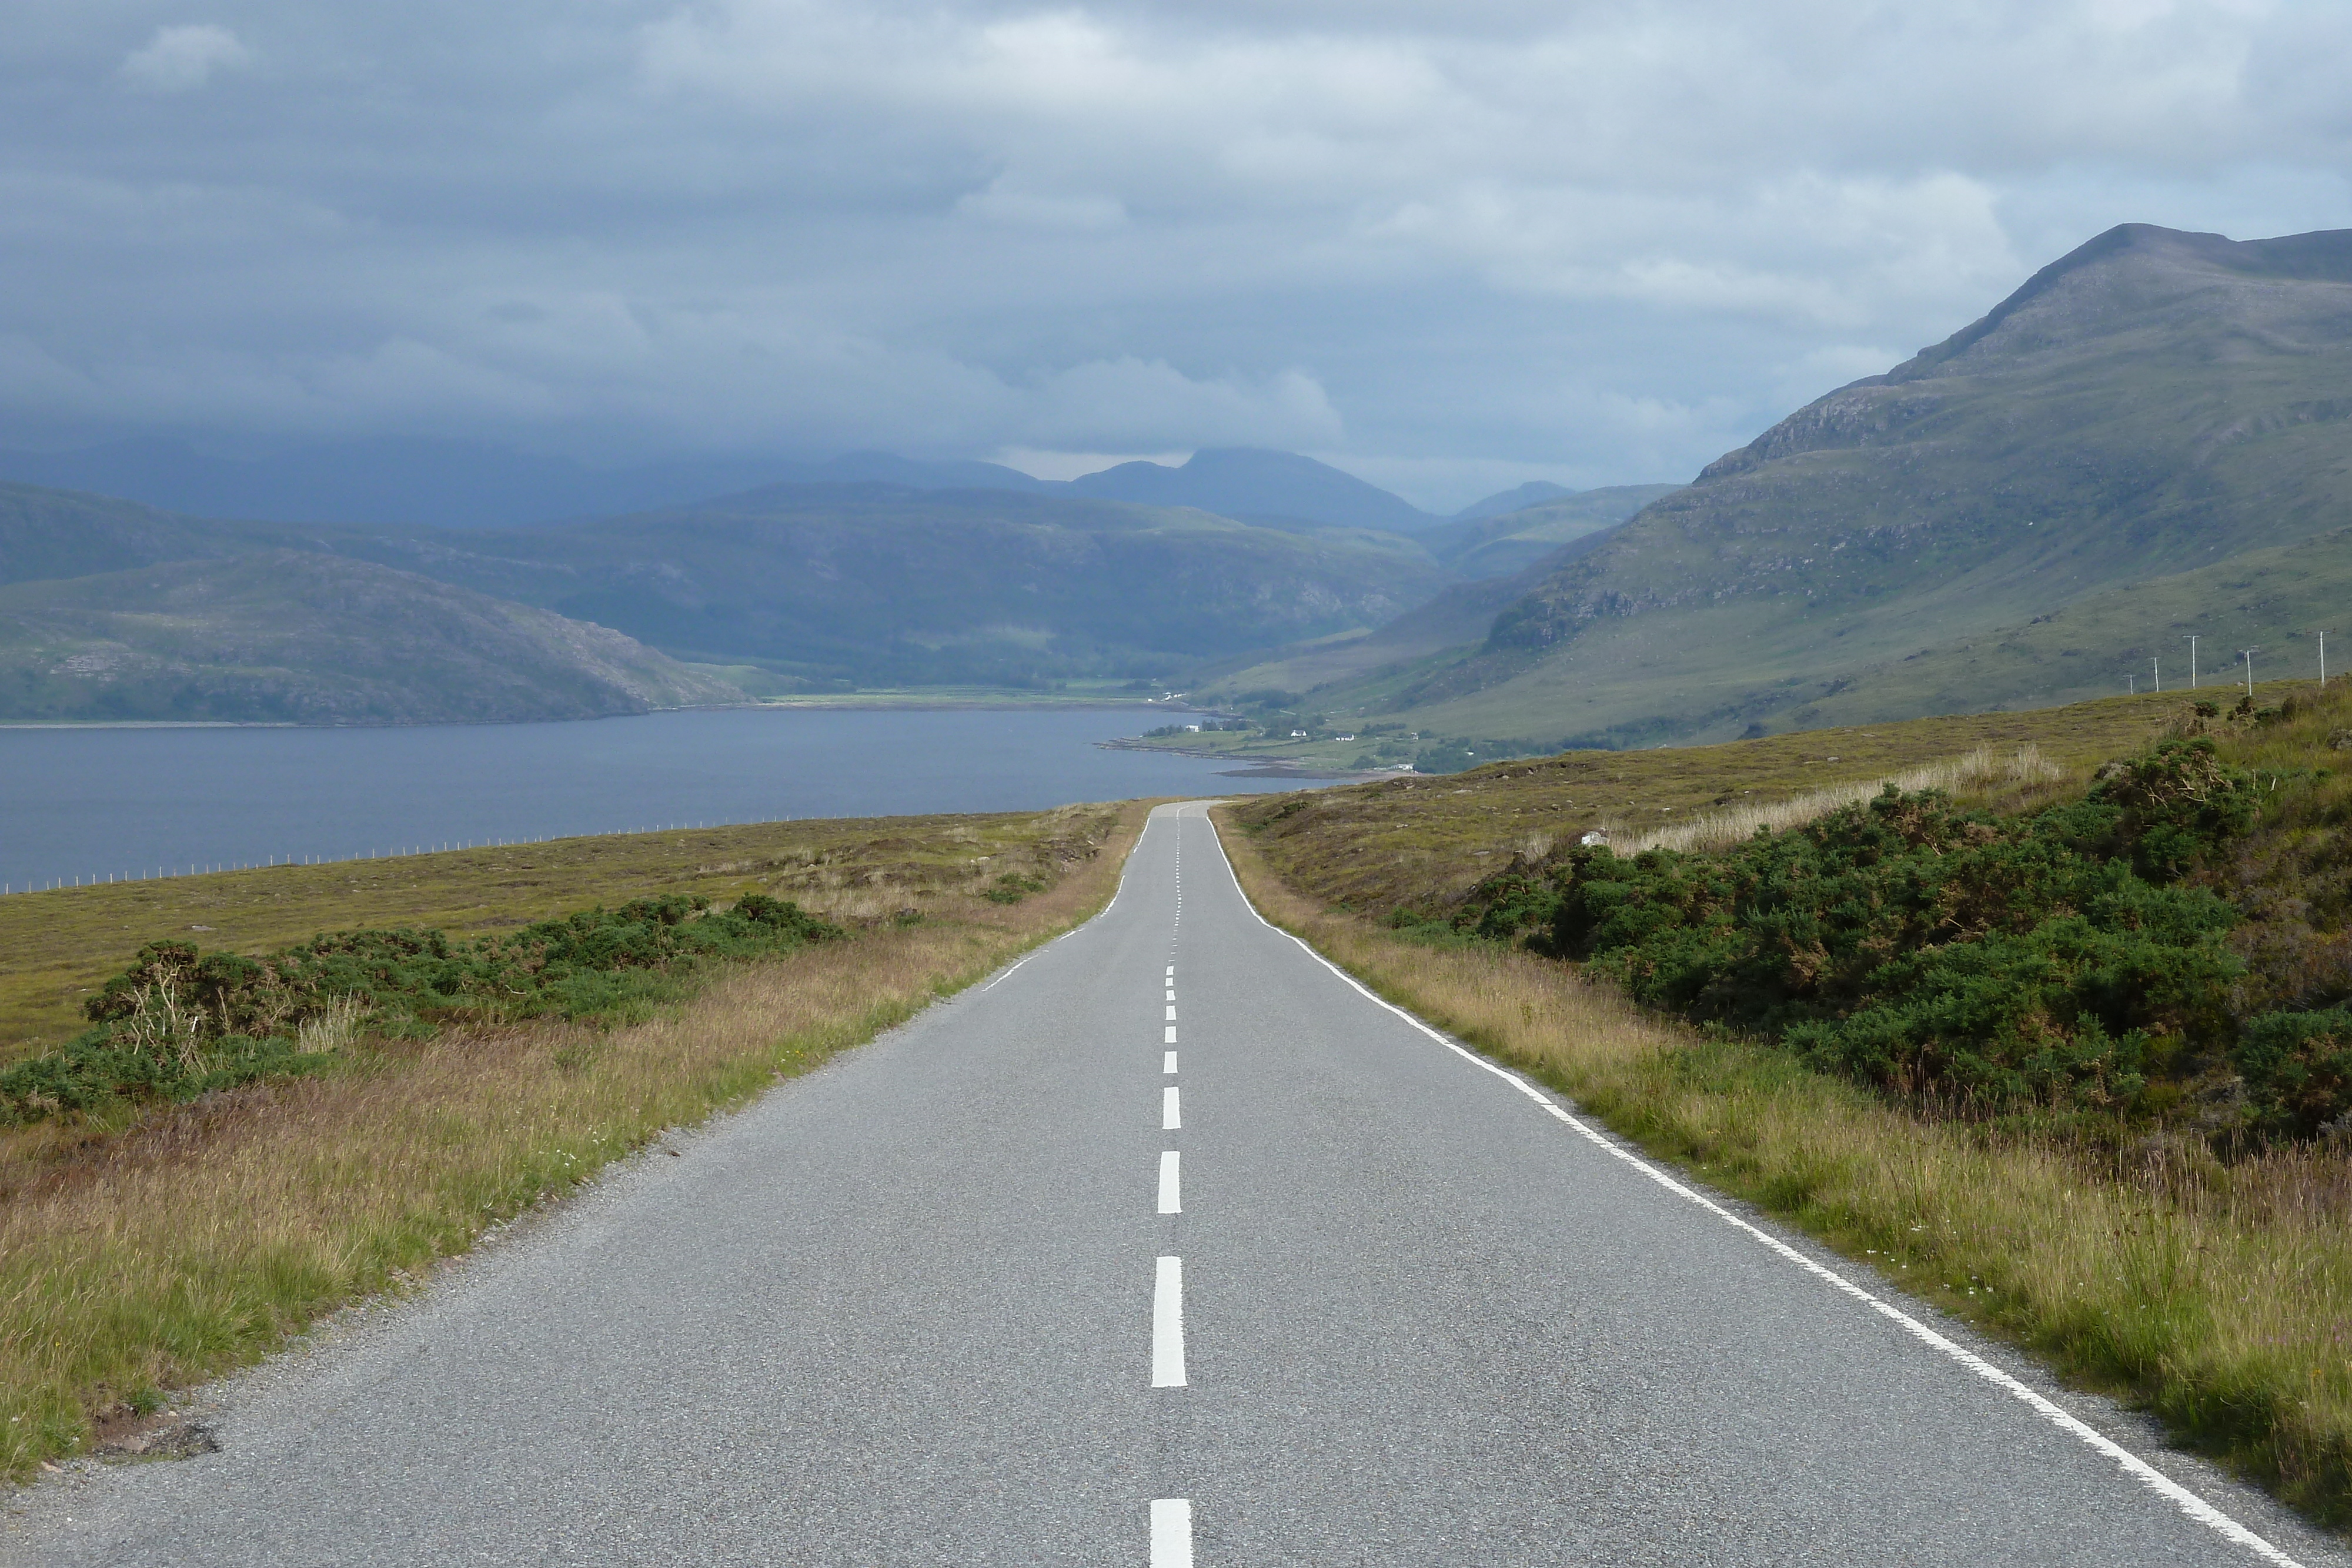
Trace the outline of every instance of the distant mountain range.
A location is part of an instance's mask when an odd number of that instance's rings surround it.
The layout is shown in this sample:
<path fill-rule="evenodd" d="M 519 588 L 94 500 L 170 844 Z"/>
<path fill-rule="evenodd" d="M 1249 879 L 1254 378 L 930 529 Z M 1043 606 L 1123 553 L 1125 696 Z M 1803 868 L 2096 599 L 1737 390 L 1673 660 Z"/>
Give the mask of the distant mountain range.
<path fill-rule="evenodd" d="M 2315 633 L 2336 632 L 2351 664 L 2352 417 L 2352 230 L 2252 242 L 2125 225 L 2048 266 L 1976 323 L 1898 366 L 1817 399 L 1685 485 L 1564 493 L 1527 486 L 1439 520 L 1334 467 L 1295 455 L 1233 447 L 1049 483 L 996 465 L 855 454 L 714 499 L 685 499 L 581 520 L 460 528 L 417 521 L 217 520 L 57 489 L 0 485 L 1 714 L 299 715 L 332 722 L 615 711 L 726 697 L 714 674 L 758 691 L 957 683 L 1023 686 L 1077 678 L 1181 680 L 1202 695 L 1287 693 L 1314 712 L 1394 724 L 1476 752 L 1653 744 L 2066 700 L 2185 674 L 2185 637 L 2203 638 L 2205 674 L 2252 646 L 2271 674 L 2315 664 Z"/>
<path fill-rule="evenodd" d="M 1286 656 L 1223 678 L 1234 692 L 1318 676 L 1307 701 L 1328 712 L 1384 716 L 1436 735 L 1538 747 L 1644 744 L 2054 701 L 2124 688 L 2158 657 L 2177 682 L 2192 632 L 2211 651 L 2262 644 L 2271 659 L 2315 667 L 2316 632 L 2352 632 L 2344 598 L 2286 591 L 2288 566 L 2314 584 L 2345 583 L 2352 502 L 2352 230 L 2248 242 L 2135 225 L 2112 230 L 2047 267 L 1981 319 L 1906 362 L 1820 398 L 1575 555 L 1531 570 L 1483 630 L 1444 649 L 1391 632 Z M 1444 599 L 1399 623 L 1427 624 Z"/>
<path fill-rule="evenodd" d="M 233 717 L 358 723 L 577 716 L 804 690 L 895 685 L 1036 685 L 1076 678 L 1161 679 L 1288 643 L 1363 632 L 1433 598 L 1456 580 L 1507 570 L 1622 522 L 1654 489 L 1591 493 L 1466 526 L 1442 522 L 1333 467 L 1292 454 L 1233 449 L 1202 452 L 1180 467 L 1133 462 L 1068 483 L 1046 483 L 991 464 L 933 464 L 869 453 L 803 468 L 794 481 L 614 517 L 503 528 L 205 518 L 105 496 L 0 483 L 0 717 Z"/>
<path fill-rule="evenodd" d="M 879 483 L 919 490 L 986 489 L 1195 507 L 1244 520 L 1338 525 L 1413 532 L 1447 520 L 1488 517 L 1572 493 L 1538 481 L 1476 503 L 1446 520 L 1328 465 L 1297 455 L 1254 448 L 1204 449 L 1179 467 L 1134 461 L 1067 481 L 1045 481 L 1003 465 L 976 461 L 926 461 L 877 452 L 855 453 L 818 463 L 741 456 L 704 458 L 596 469 L 571 460 L 466 441 L 402 437 L 319 443 L 253 456 L 223 456 L 178 440 L 150 438 L 57 453 L 0 450 L 0 480 L 120 497 L 203 518 L 456 528 L 513 527 L 656 509 L 770 486 Z"/>

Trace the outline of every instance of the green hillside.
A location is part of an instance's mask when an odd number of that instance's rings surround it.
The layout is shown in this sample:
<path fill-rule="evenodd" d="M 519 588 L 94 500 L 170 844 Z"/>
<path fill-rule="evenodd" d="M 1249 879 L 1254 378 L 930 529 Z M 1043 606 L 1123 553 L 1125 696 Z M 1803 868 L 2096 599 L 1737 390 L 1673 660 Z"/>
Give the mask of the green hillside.
<path fill-rule="evenodd" d="M 2352 668 L 2352 527 L 2289 546 L 2242 553 L 2214 566 L 2140 582 L 2085 599 L 2021 626 L 1939 645 L 1822 685 L 1819 698 L 1790 712 L 1805 727 L 1879 722 L 1898 715 L 2052 706 L 2108 695 L 2128 688 L 2147 691 L 2158 677 L 2167 691 L 2186 688 L 2190 674 L 2189 637 L 2195 634 L 2201 685 L 2214 688 L 2244 678 L 2240 651 L 2253 647 L 2255 679 L 2316 677 L 2321 634 L 2329 636 L 2329 667 L 2339 674 Z"/>
<path fill-rule="evenodd" d="M 11 720 L 204 720 L 319 724 L 383 724 L 590 717 L 737 700 L 740 695 L 616 632 L 369 563 L 304 551 L 272 551 L 225 559 L 158 562 L 130 570 L 0 587 L 0 717 Z"/>
<path fill-rule="evenodd" d="M 281 525 L 227 523 L 188 517 L 114 497 L 0 482 L 0 584 L 84 577 L 164 561 L 223 558 L 254 549 L 287 545 L 301 538 L 303 530 Z"/>
<path fill-rule="evenodd" d="M 1465 646 L 1483 641 L 1499 612 L 1542 582 L 1550 571 L 1592 549 L 1649 501 L 1680 488 L 1674 486 L 1614 486 L 1558 497 L 1506 514 L 1450 522 L 1415 536 L 1447 570 L 1462 579 L 1391 622 L 1360 633 L 1328 637 L 1211 664 L 1192 674 L 1194 694 L 1206 700 L 1231 703 L 1244 694 L 1341 688 L 1359 709 L 1392 695 L 1456 659 Z"/>
<path fill-rule="evenodd" d="M 1605 486 L 1554 498 L 1500 515 L 1447 523 L 1421 531 L 1416 537 L 1440 562 L 1463 578 L 1483 580 L 1513 576 L 1564 545 L 1617 527 L 1651 503 L 1683 487 L 1675 485 Z"/>
<path fill-rule="evenodd" d="M 1344 676 L 1308 700 L 1326 712 L 1377 717 L 1441 737 L 1516 738 L 1529 747 L 1638 745 L 1771 732 L 1850 711 L 1820 704 L 1927 650 L 1975 642 L 2152 577 L 2171 576 L 2311 538 L 2352 517 L 2352 231 L 2244 243 L 2127 225 L 2051 265 L 1980 321 L 1895 370 L 1826 395 L 1714 465 L 1501 611 L 1485 638 L 1457 653 Z M 2094 671 L 2066 687 L 2022 656 L 1979 667 L 1987 683 L 1962 704 L 1981 708 L 2096 687 Z M 1888 678 L 1873 717 L 1941 711 L 1969 684 Z M 2134 630 L 2116 622 L 2110 688 L 2121 686 L 2134 648 L 2170 633 L 2165 623 Z"/>

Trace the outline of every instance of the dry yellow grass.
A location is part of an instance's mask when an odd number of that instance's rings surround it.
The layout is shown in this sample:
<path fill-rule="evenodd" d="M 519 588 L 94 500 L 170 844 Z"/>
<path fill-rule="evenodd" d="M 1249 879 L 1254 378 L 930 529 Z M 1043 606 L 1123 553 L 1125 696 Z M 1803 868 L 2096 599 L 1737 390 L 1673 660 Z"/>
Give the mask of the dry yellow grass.
<path fill-rule="evenodd" d="M 2168 694 L 2110 698 L 2051 710 L 1928 718 L 1862 727 L 1799 732 L 1718 745 L 1616 752 L 1575 752 L 1490 764 L 1461 774 L 1395 779 L 1307 793 L 1265 796 L 1234 805 L 1240 821 L 1265 829 L 1269 856 L 1287 881 L 1329 901 L 1383 915 L 1400 907 L 1442 909 L 1516 855 L 1572 841 L 1599 827 L 1633 838 L 1671 829 L 1695 816 L 1821 800 L 1858 789 L 1874 793 L 1884 779 L 1978 752 L 2002 758 L 2030 748 L 2069 779 L 2085 779 L 2099 763 L 2142 747 L 2189 712 L 2189 697 Z M 1970 802 L 2008 810 L 2055 797 L 2063 781 L 1977 781 Z"/>
<path fill-rule="evenodd" d="M 1306 897 L 1276 877 L 1248 834 L 1223 807 L 1217 814 L 1230 857 L 1258 909 L 1398 1004 L 1573 1097 L 1587 1111 L 1652 1152 L 1815 1233 L 1890 1282 L 2031 1350 L 2070 1376 L 2155 1409 L 2180 1440 L 2228 1460 L 2325 1521 L 2352 1519 L 2352 1168 L 2341 1152 L 2295 1151 L 2226 1166 L 2192 1141 L 2155 1138 L 2119 1158 L 1977 1124 L 1928 1120 L 1760 1047 L 1707 1035 L 1647 1014 L 1561 964 L 1492 945 L 1431 946 Z"/>
<path fill-rule="evenodd" d="M 325 1311 L 396 1282 L 468 1246 L 487 1227 L 572 1185 L 672 1127 L 698 1121 L 887 1028 L 1103 906 L 1147 808 L 1087 808 L 1097 854 L 1074 863 L 1050 890 L 1009 906 L 966 895 L 931 899 L 928 919 L 722 972 L 692 999 L 645 1023 L 604 1032 L 565 1024 L 446 1034 L 422 1044 L 355 1053 L 354 1069 L 319 1078 L 257 1086 L 157 1113 L 111 1136 L 49 1123 L 0 1135 L 0 1471 L 20 1476 L 42 1458 L 80 1448 L 97 1426 L 152 1405 L 159 1393 L 255 1360 Z"/>
<path fill-rule="evenodd" d="M 696 893 L 724 902 L 753 890 L 789 899 L 845 924 L 870 920 L 907 908 L 954 908 L 1003 872 L 1054 875 L 1072 827 L 1104 808 L 1072 806 L 1041 813 L 800 821 L 580 838 L 385 858 L 240 871 L 0 896 L 0 1065 L 67 1039 L 86 1026 L 79 1004 L 144 942 L 175 936 L 212 947 L 256 954 L 336 928 L 410 925 L 474 935 L 649 894 Z"/>
<path fill-rule="evenodd" d="M 1747 840 L 1759 830 L 1778 831 L 1808 823 L 1839 809 L 1871 800 L 1890 785 L 1906 792 L 1933 789 L 1954 792 L 1990 783 L 2029 785 L 2060 779 L 2063 771 L 2031 742 L 2004 756 L 1981 747 L 1966 755 L 1864 780 L 1810 790 L 1784 800 L 1733 806 L 1703 813 L 1669 826 L 1633 831 L 1612 824 L 1606 827 L 1610 843 L 1627 854 L 1653 849 L 1688 851 L 1722 847 Z M 1539 859 L 1541 850 L 1528 856 Z"/>

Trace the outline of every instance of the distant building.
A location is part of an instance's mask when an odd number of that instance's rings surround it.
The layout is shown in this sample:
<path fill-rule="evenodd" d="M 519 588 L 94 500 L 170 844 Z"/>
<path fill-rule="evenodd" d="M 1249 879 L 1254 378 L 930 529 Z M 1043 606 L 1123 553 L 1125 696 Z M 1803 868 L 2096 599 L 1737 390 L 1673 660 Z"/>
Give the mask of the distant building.
<path fill-rule="evenodd" d="M 1290 738 L 1307 738 L 1307 733 L 1303 730 L 1294 729 L 1290 734 Z"/>
<path fill-rule="evenodd" d="M 1336 741 L 1346 742 L 1356 740 L 1356 737 L 1352 734 L 1344 734 L 1335 737 Z"/>

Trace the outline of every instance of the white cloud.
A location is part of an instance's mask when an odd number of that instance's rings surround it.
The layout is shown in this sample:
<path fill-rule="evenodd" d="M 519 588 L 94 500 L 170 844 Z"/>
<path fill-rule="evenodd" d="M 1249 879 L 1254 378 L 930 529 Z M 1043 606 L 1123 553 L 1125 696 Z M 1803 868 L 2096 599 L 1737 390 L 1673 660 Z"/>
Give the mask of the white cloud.
<path fill-rule="evenodd" d="M 118 70 L 122 78 L 134 86 L 158 92 L 184 92 L 205 85 L 216 71 L 245 66 L 252 60 L 251 51 L 227 27 L 208 24 L 160 26 L 149 42 L 125 57 Z"/>
<path fill-rule="evenodd" d="M 1238 441 L 1316 450 L 1441 502 L 1446 490 L 1539 476 L 1576 485 L 1685 476 L 1802 399 L 1948 335 L 2060 251 L 2129 218 L 2250 235 L 2352 225 L 2352 130 L 2336 7 L 2283 0 L 1664 1 L 1635 6 L 1492 0 L 1208 0 L 1178 8 L 1128 0 L 604 0 L 599 4 L 241 0 L 230 19 L 268 50 L 234 94 L 191 91 L 257 59 L 226 25 L 165 25 L 126 59 L 118 11 L 53 6 L 0 37 L 0 343 L 26 375 L 0 378 L 0 408 L 247 431 L 432 427 L 587 447 L 754 444 L 950 452 L 1162 453 Z M 112 70 L 169 108 L 68 90 Z"/>

